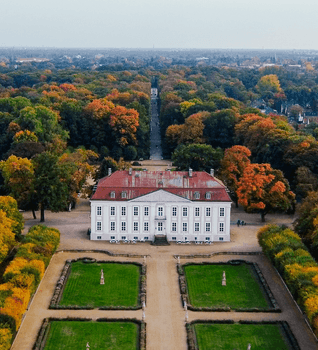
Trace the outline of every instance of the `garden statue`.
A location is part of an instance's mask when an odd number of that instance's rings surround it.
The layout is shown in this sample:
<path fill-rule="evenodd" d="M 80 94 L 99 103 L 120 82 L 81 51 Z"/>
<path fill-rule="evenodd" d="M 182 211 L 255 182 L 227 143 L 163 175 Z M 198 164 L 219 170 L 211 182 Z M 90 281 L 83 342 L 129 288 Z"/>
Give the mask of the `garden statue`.
<path fill-rule="evenodd" d="M 251 350 L 251 344 L 248 344 L 247 350 Z"/>
<path fill-rule="evenodd" d="M 143 301 L 142 304 L 142 308 L 144 311 L 145 307 L 145 301 Z"/>
<path fill-rule="evenodd" d="M 180 257 L 178 255 L 178 264 L 180 264 Z"/>
<path fill-rule="evenodd" d="M 185 316 L 185 322 L 188 322 L 188 311 L 186 311 Z"/>
<path fill-rule="evenodd" d="M 226 286 L 226 276 L 225 271 L 223 271 L 222 286 Z"/>
<path fill-rule="evenodd" d="M 142 316 L 142 321 L 146 320 L 145 319 L 145 311 L 143 309 Z"/>
<path fill-rule="evenodd" d="M 100 285 L 104 285 L 105 284 L 104 277 L 103 269 L 101 269 L 101 274 Z"/>
<path fill-rule="evenodd" d="M 87 342 L 86 346 L 86 350 L 89 350 L 90 349 L 89 342 Z"/>

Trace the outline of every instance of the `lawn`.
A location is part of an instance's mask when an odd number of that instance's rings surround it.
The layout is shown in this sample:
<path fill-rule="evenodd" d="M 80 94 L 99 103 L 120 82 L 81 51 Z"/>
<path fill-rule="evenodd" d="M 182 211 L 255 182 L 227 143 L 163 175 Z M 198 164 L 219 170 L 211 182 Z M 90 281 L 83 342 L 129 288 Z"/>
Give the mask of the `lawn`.
<path fill-rule="evenodd" d="M 252 268 L 247 264 L 234 265 L 226 264 L 207 264 L 205 265 L 188 265 L 184 267 L 187 284 L 190 303 L 193 307 L 204 307 L 217 308 L 230 307 L 231 309 L 248 308 L 269 308 L 270 306 L 266 298 L 265 293 L 256 279 L 253 274 Z M 222 286 L 222 282 L 223 270 L 226 274 L 226 286 Z"/>
<path fill-rule="evenodd" d="M 139 266 L 132 264 L 106 263 L 84 263 L 80 260 L 71 264 L 71 272 L 68 279 L 59 305 L 68 306 L 74 305 L 81 306 L 87 306 L 96 308 L 101 307 L 134 307 L 138 305 L 140 288 L 139 284 L 140 274 L 140 270 Z M 103 268 L 105 285 L 100 284 L 101 270 Z"/>
<path fill-rule="evenodd" d="M 88 341 L 91 349 L 106 350 L 137 350 L 137 345 L 139 328 L 137 324 L 130 322 L 106 322 L 72 321 L 52 321 L 47 341 L 44 350 L 68 350 L 81 349 L 85 350 Z"/>
<path fill-rule="evenodd" d="M 279 325 L 271 324 L 195 324 L 194 327 L 199 348 L 199 350 L 246 350 L 249 344 L 251 344 L 251 349 L 271 350 L 275 349 L 284 350 L 288 350 L 289 348 L 284 339 Z"/>

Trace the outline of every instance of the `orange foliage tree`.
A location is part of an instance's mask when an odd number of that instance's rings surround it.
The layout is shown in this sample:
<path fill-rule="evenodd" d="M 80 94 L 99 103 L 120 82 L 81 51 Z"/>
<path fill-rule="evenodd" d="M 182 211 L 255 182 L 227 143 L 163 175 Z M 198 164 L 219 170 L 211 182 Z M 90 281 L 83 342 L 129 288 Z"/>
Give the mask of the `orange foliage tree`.
<path fill-rule="evenodd" d="M 283 174 L 280 170 L 276 170 L 271 167 L 270 164 L 250 164 L 245 167 L 243 174 L 238 183 L 237 195 L 239 203 L 244 207 L 245 211 L 250 212 L 258 212 L 261 214 L 261 218 L 264 223 L 265 219 L 265 215 L 270 212 L 278 211 L 282 211 L 284 212 L 293 207 L 295 195 L 290 190 L 288 181 L 284 178 Z"/>
<path fill-rule="evenodd" d="M 220 176 L 223 181 L 229 190 L 232 198 L 238 208 L 238 198 L 236 192 L 238 188 L 238 184 L 243 174 L 246 167 L 251 163 L 249 158 L 251 154 L 250 150 L 244 146 L 237 145 L 225 150 L 224 158 L 222 159 L 221 164 Z"/>
<path fill-rule="evenodd" d="M 109 123 L 112 128 L 112 130 L 118 144 L 123 147 L 129 143 L 136 144 L 137 142 L 136 136 L 137 128 L 139 125 L 139 113 L 134 109 L 128 109 L 122 106 L 116 106 L 111 112 L 110 120 Z"/>

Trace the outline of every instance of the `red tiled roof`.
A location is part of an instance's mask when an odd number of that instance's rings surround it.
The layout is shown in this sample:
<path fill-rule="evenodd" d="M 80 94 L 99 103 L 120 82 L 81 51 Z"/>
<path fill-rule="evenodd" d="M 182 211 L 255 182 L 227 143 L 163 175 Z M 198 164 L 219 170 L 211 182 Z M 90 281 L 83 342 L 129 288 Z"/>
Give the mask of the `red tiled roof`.
<path fill-rule="evenodd" d="M 94 200 L 120 200 L 125 201 L 130 200 L 155 191 L 161 189 L 176 195 L 182 196 L 191 200 L 206 201 L 231 201 L 224 185 L 217 179 L 205 172 L 193 172 L 190 178 L 188 172 L 174 171 L 133 171 L 130 176 L 128 171 L 117 171 L 110 176 L 105 177 L 99 180 L 96 191 L 91 199 Z M 206 192 L 211 192 L 211 199 L 206 199 Z M 199 199 L 195 199 L 195 193 L 200 193 Z M 115 198 L 111 198 L 111 192 L 115 192 Z M 126 198 L 122 198 L 122 192 L 126 192 Z"/>

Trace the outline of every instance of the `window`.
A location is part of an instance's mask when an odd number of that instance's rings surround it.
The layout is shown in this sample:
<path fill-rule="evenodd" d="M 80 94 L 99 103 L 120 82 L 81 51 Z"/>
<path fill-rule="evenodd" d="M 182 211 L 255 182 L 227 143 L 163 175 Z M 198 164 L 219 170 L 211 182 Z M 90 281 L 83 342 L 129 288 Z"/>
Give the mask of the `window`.
<path fill-rule="evenodd" d="M 183 232 L 187 232 L 187 223 L 183 223 Z"/>
<path fill-rule="evenodd" d="M 126 240 L 126 236 L 121 236 L 122 241 L 123 240 Z"/>
<path fill-rule="evenodd" d="M 111 236 L 110 238 L 111 240 L 115 240 L 115 236 Z"/>
<path fill-rule="evenodd" d="M 110 225 L 111 223 L 111 231 L 115 231 L 115 222 L 111 222 Z"/>
<path fill-rule="evenodd" d="M 176 232 L 176 227 L 177 229 L 176 223 L 172 223 L 172 231 L 175 232 Z"/>
<path fill-rule="evenodd" d="M 195 241 L 197 241 L 197 237 L 195 237 Z"/>
<path fill-rule="evenodd" d="M 220 232 L 224 232 L 224 223 L 220 223 L 219 226 L 219 230 Z"/>
<path fill-rule="evenodd" d="M 148 231 L 149 229 L 149 223 L 148 222 L 144 222 L 144 231 Z"/>
<path fill-rule="evenodd" d="M 205 237 L 206 242 L 207 241 L 210 241 L 210 237 Z"/>
<path fill-rule="evenodd" d="M 123 216 L 127 215 L 126 214 L 126 207 L 122 207 L 121 210 L 122 217 Z"/>
<path fill-rule="evenodd" d="M 96 224 L 96 229 L 97 231 L 101 231 L 102 229 L 102 222 L 98 221 Z"/>
<path fill-rule="evenodd" d="M 134 231 L 138 231 L 139 229 L 139 227 L 138 222 L 134 222 Z"/>
<path fill-rule="evenodd" d="M 121 198 L 127 198 L 127 192 L 126 191 L 122 191 L 121 196 Z"/>
<path fill-rule="evenodd" d="M 144 237 L 144 239 L 146 242 L 149 238 L 150 237 Z"/>
<path fill-rule="evenodd" d="M 194 199 L 200 199 L 200 193 L 199 192 L 195 192 L 194 195 Z"/>
<path fill-rule="evenodd" d="M 158 216 L 161 216 L 162 218 L 163 214 L 163 207 L 158 207 Z"/>
<path fill-rule="evenodd" d="M 211 224 L 210 223 L 206 223 L 206 232 L 210 232 L 211 230 Z"/>
<path fill-rule="evenodd" d="M 121 229 L 122 231 L 126 231 L 126 222 L 122 222 L 121 225 Z"/>
<path fill-rule="evenodd" d="M 110 215 L 113 216 L 115 215 L 115 207 L 111 207 L 110 211 Z"/>
<path fill-rule="evenodd" d="M 100 240 L 101 240 L 102 237 L 101 236 L 97 236 L 97 239 Z"/>
<path fill-rule="evenodd" d="M 176 241 L 176 237 L 172 237 L 172 240 L 175 241 Z"/>
<path fill-rule="evenodd" d="M 138 237 L 135 237 L 132 239 L 137 240 L 138 240 Z"/>
<path fill-rule="evenodd" d="M 144 215 L 147 216 L 149 215 L 149 207 L 144 207 Z"/>
<path fill-rule="evenodd" d="M 183 210 L 183 215 L 185 218 L 188 214 L 188 208 L 184 207 Z"/>
<path fill-rule="evenodd" d="M 158 226 L 157 227 L 158 231 L 163 231 L 163 223 L 162 222 L 158 222 Z"/>
<path fill-rule="evenodd" d="M 110 193 L 110 197 L 113 198 L 115 198 L 115 191 L 111 191 Z"/>
<path fill-rule="evenodd" d="M 206 216 L 211 216 L 211 208 L 207 207 L 206 210 Z"/>
<path fill-rule="evenodd" d="M 219 241 L 223 241 L 223 237 L 219 237 Z"/>
<path fill-rule="evenodd" d="M 133 207 L 133 212 L 134 216 L 138 216 L 139 214 L 139 208 L 137 207 Z"/>
<path fill-rule="evenodd" d="M 206 192 L 206 199 L 211 199 L 211 193 L 210 192 Z"/>
<path fill-rule="evenodd" d="M 200 231 L 200 225 L 199 227 L 200 224 L 199 223 L 195 223 L 195 230 L 196 232 Z"/>
<path fill-rule="evenodd" d="M 224 217 L 225 215 L 225 208 L 220 208 L 219 211 L 219 215 L 220 217 Z"/>
<path fill-rule="evenodd" d="M 101 216 L 102 213 L 102 209 L 99 205 L 96 209 L 97 216 Z"/>
<path fill-rule="evenodd" d="M 177 207 L 173 207 L 172 210 L 172 216 L 177 216 Z"/>
<path fill-rule="evenodd" d="M 196 207 L 198 208 L 195 208 L 195 216 L 198 217 L 200 216 L 200 208 Z"/>

